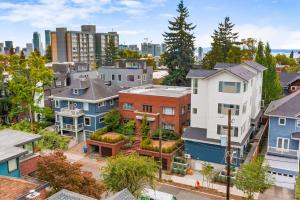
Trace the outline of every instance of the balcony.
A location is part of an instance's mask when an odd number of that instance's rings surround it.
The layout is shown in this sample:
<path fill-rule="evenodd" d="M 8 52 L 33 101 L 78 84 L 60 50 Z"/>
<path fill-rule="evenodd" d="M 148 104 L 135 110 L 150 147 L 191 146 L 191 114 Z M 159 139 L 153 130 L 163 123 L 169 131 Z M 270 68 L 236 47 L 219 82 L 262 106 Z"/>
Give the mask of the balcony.
<path fill-rule="evenodd" d="M 69 124 L 63 124 L 62 129 L 63 130 L 74 132 L 75 132 L 76 129 L 74 128 L 76 128 L 75 125 Z M 80 131 L 82 131 L 84 128 L 83 123 L 79 124 L 77 126 L 77 132 Z"/>
<path fill-rule="evenodd" d="M 82 109 L 74 108 L 76 109 L 62 108 L 60 112 L 57 113 L 62 116 L 73 117 L 78 117 L 84 115 L 84 113 Z"/>
<path fill-rule="evenodd" d="M 275 147 L 270 147 L 269 145 L 268 149 L 267 154 L 270 155 L 289 158 L 295 159 L 299 159 L 299 152 L 297 150 L 283 149 L 279 149 Z"/>

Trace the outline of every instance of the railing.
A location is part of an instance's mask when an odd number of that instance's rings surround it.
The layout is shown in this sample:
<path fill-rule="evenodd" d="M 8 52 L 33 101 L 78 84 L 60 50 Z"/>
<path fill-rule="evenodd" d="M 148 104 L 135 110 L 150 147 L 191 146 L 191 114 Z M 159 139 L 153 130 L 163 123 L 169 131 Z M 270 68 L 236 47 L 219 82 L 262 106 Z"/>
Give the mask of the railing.
<path fill-rule="evenodd" d="M 70 124 L 63 124 L 63 130 L 72 131 L 74 132 L 76 127 L 74 126 L 76 125 Z M 83 128 L 83 123 L 79 124 L 77 126 L 77 131 L 79 131 L 83 130 L 84 126 Z"/>
<path fill-rule="evenodd" d="M 267 154 L 272 155 L 285 157 L 294 158 L 298 159 L 299 157 L 299 152 L 296 150 L 285 149 L 281 149 L 274 147 L 270 147 L 269 145 L 268 149 Z"/>
<path fill-rule="evenodd" d="M 60 112 L 62 115 L 73 116 L 83 115 L 84 113 L 82 109 L 74 108 L 76 109 L 62 108 Z"/>

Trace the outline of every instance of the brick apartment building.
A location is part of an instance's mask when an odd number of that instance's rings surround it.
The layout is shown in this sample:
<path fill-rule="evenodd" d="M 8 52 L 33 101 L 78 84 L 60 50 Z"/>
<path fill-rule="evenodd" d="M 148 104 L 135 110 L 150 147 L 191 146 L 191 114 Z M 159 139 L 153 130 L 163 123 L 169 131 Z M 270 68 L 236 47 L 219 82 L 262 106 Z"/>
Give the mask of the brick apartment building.
<path fill-rule="evenodd" d="M 160 127 L 163 129 L 173 130 L 176 133 L 181 134 L 184 126 L 189 126 L 190 118 L 190 109 L 191 93 L 190 88 L 186 87 L 167 86 L 155 85 L 146 85 L 132 88 L 125 90 L 119 92 L 119 108 L 123 121 L 134 120 L 136 124 L 136 128 L 138 133 L 139 133 L 141 123 L 144 116 L 146 116 L 149 123 L 151 130 L 151 134 L 155 131 Z"/>

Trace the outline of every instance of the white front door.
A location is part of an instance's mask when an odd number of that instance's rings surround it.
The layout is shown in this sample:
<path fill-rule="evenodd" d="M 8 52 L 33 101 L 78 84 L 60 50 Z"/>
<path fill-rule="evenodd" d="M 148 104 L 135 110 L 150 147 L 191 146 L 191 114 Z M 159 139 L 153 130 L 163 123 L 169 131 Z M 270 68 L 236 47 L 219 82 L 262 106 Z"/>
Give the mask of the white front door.
<path fill-rule="evenodd" d="M 288 150 L 289 148 L 289 139 L 287 138 L 282 138 L 278 137 L 277 140 L 277 149 L 284 151 L 284 150 Z"/>

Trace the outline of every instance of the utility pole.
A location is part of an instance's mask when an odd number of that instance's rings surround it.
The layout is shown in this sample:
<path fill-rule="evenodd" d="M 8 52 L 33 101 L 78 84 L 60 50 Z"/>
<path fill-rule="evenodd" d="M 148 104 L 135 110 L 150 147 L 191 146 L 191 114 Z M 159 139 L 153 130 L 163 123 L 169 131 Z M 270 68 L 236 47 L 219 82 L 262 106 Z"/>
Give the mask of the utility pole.
<path fill-rule="evenodd" d="M 231 164 L 230 166 L 231 157 L 230 152 L 231 154 L 231 109 L 229 109 L 228 112 L 228 128 L 227 145 L 226 155 L 227 169 L 227 187 L 226 196 L 226 200 L 230 200 L 230 168 Z"/>
<path fill-rule="evenodd" d="M 162 181 L 162 136 L 160 124 L 161 124 L 161 115 L 159 115 L 159 150 L 160 158 L 159 173 L 159 181 Z"/>

